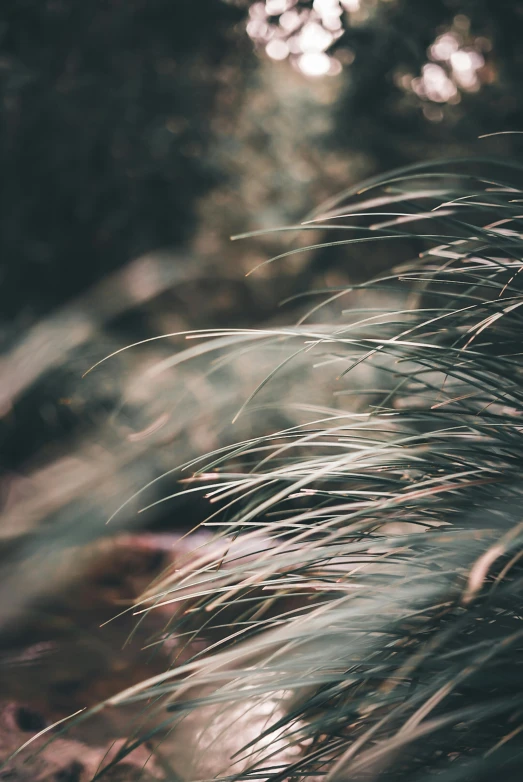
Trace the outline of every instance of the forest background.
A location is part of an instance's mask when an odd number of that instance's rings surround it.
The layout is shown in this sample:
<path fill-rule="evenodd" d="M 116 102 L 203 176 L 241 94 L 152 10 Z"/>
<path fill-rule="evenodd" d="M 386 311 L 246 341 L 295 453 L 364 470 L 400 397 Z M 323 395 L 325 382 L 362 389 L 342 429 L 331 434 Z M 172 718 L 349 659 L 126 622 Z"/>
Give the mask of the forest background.
<path fill-rule="evenodd" d="M 135 341 L 196 329 L 249 328 L 294 322 L 311 302 L 289 297 L 311 289 L 355 284 L 418 252 L 420 247 L 384 243 L 311 249 L 258 267 L 274 255 L 321 242 L 327 235 L 321 228 L 292 234 L 265 231 L 299 222 L 325 200 L 369 175 L 425 159 L 519 155 L 521 136 L 506 134 L 480 140 L 479 136 L 523 129 L 523 2 L 512 0 L 195 0 L 4 0 L 0 9 L 0 337 L 2 348 L 0 403 L 2 538 L 12 558 L 12 545 L 22 561 L 35 550 L 55 556 L 57 544 L 91 540 L 107 529 L 106 520 L 125 502 L 110 530 L 131 525 L 187 528 L 204 517 L 193 495 L 137 516 L 132 493 L 186 459 L 232 440 L 222 412 L 241 403 L 256 384 L 254 360 L 243 360 L 230 377 L 208 383 L 208 368 L 197 367 L 143 380 L 149 366 L 178 350 L 184 339 L 173 336 L 119 354 L 83 378 L 93 363 Z M 42 589 L 52 564 L 19 591 L 21 604 Z M 169 479 L 149 490 L 150 501 L 169 493 Z M 262 233 L 231 243 L 230 236 L 251 231 Z"/>

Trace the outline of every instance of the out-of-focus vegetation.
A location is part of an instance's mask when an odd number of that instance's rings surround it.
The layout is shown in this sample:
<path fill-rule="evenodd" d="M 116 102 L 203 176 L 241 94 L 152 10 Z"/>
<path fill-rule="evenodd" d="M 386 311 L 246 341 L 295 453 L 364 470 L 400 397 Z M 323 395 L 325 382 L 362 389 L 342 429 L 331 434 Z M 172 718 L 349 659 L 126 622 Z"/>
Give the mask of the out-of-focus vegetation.
<path fill-rule="evenodd" d="M 287 235 L 279 233 L 230 244 L 231 234 L 289 224 L 362 175 L 443 153 L 457 156 L 518 149 L 518 136 L 505 136 L 478 142 L 477 135 L 520 128 L 523 106 L 519 93 L 523 64 L 519 36 L 523 20 L 523 4 L 468 0 L 432 0 L 422 6 L 411 0 L 201 0 L 139 0 L 80 4 L 67 0 L 6 0 L 0 11 L 0 54 L 2 201 L 0 230 L 2 342 L 6 353 L 2 398 L 3 461 L 10 467 L 21 464 L 55 433 L 58 439 L 80 418 L 73 406 L 57 403 L 72 396 L 64 377 L 52 378 L 25 403 L 25 396 L 36 380 L 84 345 L 97 344 L 68 369 L 74 378 L 105 350 L 101 333 L 117 347 L 130 339 L 199 326 L 258 324 L 278 316 L 277 303 L 317 278 L 347 281 L 393 264 L 392 250 L 318 251 L 289 257 L 245 277 L 260 261 L 289 247 Z M 130 264 L 129 269 L 103 289 L 103 279 Z M 308 233 L 304 244 L 315 244 L 322 232 Z"/>
<path fill-rule="evenodd" d="M 211 257 L 217 273 L 227 280 L 250 268 L 254 242 L 235 250 L 223 244 L 227 233 L 278 225 L 301 217 L 338 188 L 358 180 L 363 171 L 379 170 L 444 152 L 478 149 L 478 134 L 519 128 L 523 111 L 518 91 L 523 64 L 519 43 L 523 14 L 521 2 L 499 3 L 482 0 L 432 0 L 422 7 L 411 0 L 272 0 L 254 2 L 139 0 L 81 5 L 65 0 L 6 0 L 0 12 L 2 121 L 2 319 L 22 327 L 83 291 L 90 284 L 146 252 L 187 247 L 185 264 L 197 266 L 198 256 Z M 489 143 L 490 149 L 510 149 L 510 138 Z"/>
<path fill-rule="evenodd" d="M 133 340 L 198 327 L 251 326 L 297 317 L 305 305 L 299 300 L 279 310 L 279 301 L 312 285 L 360 280 L 398 260 L 393 246 L 318 249 L 285 257 L 244 276 L 272 255 L 303 245 L 315 245 L 324 237 L 321 228 L 301 234 L 273 233 L 231 243 L 230 234 L 273 228 L 300 220 L 315 206 L 368 173 L 441 153 L 458 156 L 517 150 L 520 137 L 508 135 L 477 141 L 478 134 L 518 129 L 523 112 L 519 89 L 523 67 L 519 36 L 523 20 L 523 4 L 460 0 L 432 0 L 421 7 L 410 0 L 267 0 L 254 2 L 142 0 L 80 4 L 67 0 L 6 0 L 0 10 L 0 52 L 2 207 L 0 218 L 2 378 L 0 397 L 4 497 L 8 507 L 19 500 L 25 478 L 84 442 L 102 444 L 114 459 L 115 443 L 125 443 L 125 452 L 105 474 L 133 461 L 136 442 L 141 472 L 152 437 L 133 441 L 133 433 L 157 424 L 167 463 L 172 464 L 173 447 L 186 456 L 178 432 L 197 442 L 191 452 L 214 443 L 211 411 L 215 385 L 201 398 L 205 383 L 178 379 L 192 400 L 187 420 L 165 425 L 173 383 L 143 385 L 140 366 L 171 350 L 172 341 L 158 342 L 121 356 L 83 381 L 79 377 L 95 360 Z M 154 477 L 164 455 L 143 476 Z M 188 425 L 204 409 L 204 423 Z"/>

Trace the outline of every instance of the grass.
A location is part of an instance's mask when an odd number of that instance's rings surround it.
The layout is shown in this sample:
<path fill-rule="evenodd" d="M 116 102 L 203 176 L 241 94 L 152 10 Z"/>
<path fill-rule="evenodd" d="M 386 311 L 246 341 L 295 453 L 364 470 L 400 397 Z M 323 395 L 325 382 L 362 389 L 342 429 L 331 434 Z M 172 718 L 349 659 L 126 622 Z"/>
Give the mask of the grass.
<path fill-rule="evenodd" d="M 275 355 L 273 367 L 238 406 L 237 417 L 288 407 L 296 419 L 286 428 L 232 443 L 178 468 L 188 477 L 185 491 L 206 494 L 211 512 L 203 524 L 215 537 L 187 567 L 163 575 L 144 596 L 136 611 L 168 610 L 169 603 L 185 605 L 157 642 L 174 642 L 173 668 L 108 700 L 104 709 L 148 705 L 142 723 L 108 768 L 142 742 L 157 742 L 178 779 L 264 779 L 387 780 L 489 780 L 495 771 L 519 780 L 523 739 L 522 508 L 523 314 L 523 228 L 521 166 L 480 158 L 413 166 L 347 191 L 294 229 L 299 237 L 321 226 L 334 250 L 356 258 L 364 242 L 399 242 L 419 255 L 393 272 L 349 291 L 401 293 L 405 305 L 396 310 L 344 308 L 345 287 L 313 292 L 314 303 L 295 326 L 250 330 L 213 330 L 191 335 L 196 344 L 154 368 L 153 373 L 208 355 L 210 373 L 226 360 Z M 275 383 L 305 364 L 319 388 L 334 371 L 332 405 L 271 394 Z M 367 366 L 375 384 L 355 395 L 352 379 Z M 192 651 L 187 662 L 175 663 L 182 649 Z M 304 251 L 301 246 L 272 259 Z"/>

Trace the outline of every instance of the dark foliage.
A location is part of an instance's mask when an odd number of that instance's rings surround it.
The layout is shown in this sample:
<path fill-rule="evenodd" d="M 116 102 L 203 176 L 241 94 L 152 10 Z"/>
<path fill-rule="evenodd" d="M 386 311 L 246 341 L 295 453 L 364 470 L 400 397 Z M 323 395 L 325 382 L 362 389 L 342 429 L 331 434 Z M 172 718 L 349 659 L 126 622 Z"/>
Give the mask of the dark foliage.
<path fill-rule="evenodd" d="M 193 225 L 195 200 L 215 182 L 216 172 L 210 168 L 206 151 L 221 62 L 230 50 L 230 36 L 240 13 L 220 0 L 147 0 L 79 2 L 71 0 L 5 0 L 0 10 L 1 185 L 0 256 L 2 266 L 1 295 L 2 319 L 8 319 L 20 313 L 38 316 L 75 295 L 112 270 L 148 250 L 178 245 L 189 236 Z"/>
<path fill-rule="evenodd" d="M 341 148 L 351 148 L 366 152 L 378 172 L 391 167 L 446 154 L 453 148 L 470 150 L 476 138 L 482 134 L 519 129 L 523 122 L 523 108 L 519 96 L 519 85 L 523 76 L 523 57 L 519 43 L 519 33 L 523 26 L 523 4 L 519 2 L 498 2 L 494 0 L 432 0 L 421 7 L 415 0 L 400 0 L 382 4 L 379 13 L 365 24 L 346 31 L 338 45 L 351 47 L 357 57 L 338 108 L 337 134 Z M 438 35 L 452 29 L 455 17 L 468 19 L 470 23 L 467 35 L 488 40 L 491 48 L 486 58 L 490 76 L 478 91 L 462 92 L 460 103 L 452 105 L 431 104 L 440 114 L 439 121 L 431 122 L 421 111 L 431 103 L 408 94 L 397 82 L 397 76 L 403 73 L 419 74 L 427 60 L 427 51 Z M 505 152 L 511 140 L 504 139 Z"/>

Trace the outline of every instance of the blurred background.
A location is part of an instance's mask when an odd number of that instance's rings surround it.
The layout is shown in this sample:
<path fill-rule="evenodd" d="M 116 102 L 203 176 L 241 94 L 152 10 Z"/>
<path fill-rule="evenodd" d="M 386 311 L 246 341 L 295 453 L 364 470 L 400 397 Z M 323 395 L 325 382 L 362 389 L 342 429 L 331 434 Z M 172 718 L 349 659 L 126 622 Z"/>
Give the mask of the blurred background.
<path fill-rule="evenodd" d="M 369 175 L 438 156 L 518 156 L 522 143 L 518 134 L 478 139 L 483 134 L 523 129 L 523 2 L 516 0 L 94 0 L 3 0 L 0 7 L 0 333 L 1 543 L 0 622 L 8 623 L 54 583 L 56 552 L 122 528 L 185 530 L 206 517 L 202 501 L 192 494 L 136 513 L 179 486 L 176 473 L 151 485 L 142 496 L 131 499 L 140 488 L 190 458 L 240 437 L 285 424 L 284 412 L 253 416 L 231 431 L 232 414 L 263 376 L 266 366 L 259 356 L 212 364 L 202 355 L 181 369 L 172 358 L 187 341 L 174 335 L 119 353 L 82 378 L 91 365 L 129 343 L 192 329 L 265 326 L 295 322 L 303 311 L 303 300 L 280 303 L 298 292 L 358 282 L 388 268 L 418 249 L 387 243 L 310 250 L 284 257 L 245 276 L 272 256 L 323 240 L 326 232 L 269 233 L 231 242 L 232 235 L 296 224 L 327 199 Z M 307 386 L 298 371 L 291 380 L 309 402 L 323 403 L 330 387 Z M 38 553 L 38 568 L 19 570 Z"/>
<path fill-rule="evenodd" d="M 439 156 L 518 156 L 520 135 L 504 135 L 477 140 L 483 134 L 522 129 L 523 2 L 508 0 L 180 0 L 5 0 L 0 7 L 0 190 L 0 338 L 2 346 L 0 398 L 2 537 L 7 541 L 40 528 L 74 530 L 74 535 L 98 535 L 108 516 L 144 484 L 189 458 L 225 443 L 231 435 L 224 424 L 263 374 L 263 361 L 243 359 L 240 368 L 215 366 L 211 382 L 207 357 L 187 368 L 153 369 L 186 342 L 180 337 L 165 338 L 120 353 L 83 378 L 93 363 L 132 342 L 191 329 L 258 326 L 295 322 L 305 306 L 302 299 L 279 305 L 295 293 L 360 281 L 407 258 L 409 247 L 386 243 L 308 250 L 256 268 L 272 256 L 325 240 L 325 232 L 263 233 L 231 243 L 231 235 L 295 224 L 329 197 L 374 173 Z M 127 504 L 120 523 L 191 525 L 202 518 L 191 496 L 179 514 L 173 503 L 138 519 L 134 503 Z M 153 487 L 150 500 L 168 493 L 169 482 Z M 232 411 L 222 416 L 233 387 Z M 275 423 L 262 416 L 261 429 Z M 252 418 L 243 430 L 253 432 Z"/>

